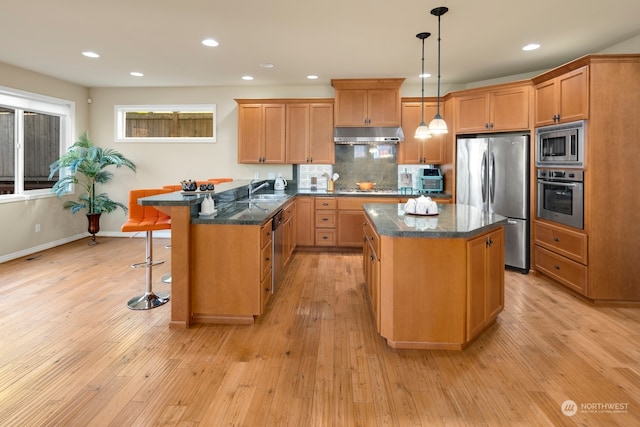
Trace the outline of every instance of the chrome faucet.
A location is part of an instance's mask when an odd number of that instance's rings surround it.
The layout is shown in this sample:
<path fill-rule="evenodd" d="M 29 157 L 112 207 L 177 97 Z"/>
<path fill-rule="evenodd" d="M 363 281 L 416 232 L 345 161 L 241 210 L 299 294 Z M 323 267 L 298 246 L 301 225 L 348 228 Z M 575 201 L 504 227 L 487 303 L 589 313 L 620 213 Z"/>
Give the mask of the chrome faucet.
<path fill-rule="evenodd" d="M 269 184 L 268 182 L 264 182 L 255 188 L 252 187 L 253 183 L 254 183 L 255 179 L 251 181 L 248 187 L 248 195 L 249 199 L 252 199 L 253 193 L 261 189 L 269 186 Z"/>

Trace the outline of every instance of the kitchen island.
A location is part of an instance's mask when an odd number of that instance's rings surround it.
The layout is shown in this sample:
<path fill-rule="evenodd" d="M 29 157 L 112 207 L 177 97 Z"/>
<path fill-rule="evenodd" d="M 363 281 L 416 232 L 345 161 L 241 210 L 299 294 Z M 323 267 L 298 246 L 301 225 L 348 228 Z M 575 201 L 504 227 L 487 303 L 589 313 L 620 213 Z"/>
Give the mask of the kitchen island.
<path fill-rule="evenodd" d="M 487 213 L 467 205 L 446 204 L 438 205 L 440 214 L 433 216 L 419 216 L 404 214 L 403 204 L 383 204 L 365 204 L 363 265 L 366 284 L 378 331 L 392 348 L 406 348 L 461 350 L 495 322 L 504 305 L 504 217 Z"/>

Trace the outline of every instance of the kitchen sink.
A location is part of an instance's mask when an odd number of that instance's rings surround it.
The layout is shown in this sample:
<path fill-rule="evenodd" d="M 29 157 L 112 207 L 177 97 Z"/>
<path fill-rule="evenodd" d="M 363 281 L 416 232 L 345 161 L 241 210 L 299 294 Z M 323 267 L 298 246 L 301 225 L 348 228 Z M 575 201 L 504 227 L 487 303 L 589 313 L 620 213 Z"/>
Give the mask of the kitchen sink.
<path fill-rule="evenodd" d="M 286 199 L 289 195 L 281 194 L 274 194 L 267 193 L 263 194 L 255 194 L 250 198 L 239 200 L 239 202 L 247 203 L 254 202 L 278 202 Z"/>

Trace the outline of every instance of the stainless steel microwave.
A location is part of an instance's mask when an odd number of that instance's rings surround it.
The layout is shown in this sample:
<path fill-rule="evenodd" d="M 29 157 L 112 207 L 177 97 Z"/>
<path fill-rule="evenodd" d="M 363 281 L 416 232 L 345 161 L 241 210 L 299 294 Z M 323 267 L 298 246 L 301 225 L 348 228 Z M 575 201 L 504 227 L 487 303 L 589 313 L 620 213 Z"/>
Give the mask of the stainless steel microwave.
<path fill-rule="evenodd" d="M 536 167 L 544 167 L 585 168 L 585 121 L 577 121 L 575 122 L 536 128 Z"/>

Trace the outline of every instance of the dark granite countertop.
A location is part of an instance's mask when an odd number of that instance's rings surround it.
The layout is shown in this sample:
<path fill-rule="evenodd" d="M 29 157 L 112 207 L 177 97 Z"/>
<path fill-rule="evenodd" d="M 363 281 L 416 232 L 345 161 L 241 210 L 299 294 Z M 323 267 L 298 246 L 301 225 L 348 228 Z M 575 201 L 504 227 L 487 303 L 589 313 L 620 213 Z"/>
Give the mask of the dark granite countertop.
<path fill-rule="evenodd" d="M 191 223 L 196 224 L 231 224 L 262 225 L 274 216 L 285 204 L 289 200 L 297 195 L 320 196 L 355 197 L 416 197 L 420 194 L 406 194 L 402 192 L 363 192 L 345 191 L 328 192 L 323 190 L 313 191 L 306 189 L 300 189 L 290 188 L 281 193 L 284 197 L 277 201 L 268 200 L 251 203 L 245 201 L 248 195 L 247 188 L 252 180 L 236 180 L 232 182 L 217 184 L 214 192 L 185 192 L 179 191 L 141 198 L 138 202 L 142 205 L 153 206 L 191 206 Z M 212 215 L 204 216 L 199 215 L 200 205 L 208 193 L 215 199 L 216 213 Z M 446 198 L 451 198 L 451 194 L 441 193 L 426 194 L 431 197 Z M 255 194 L 273 194 L 273 184 Z"/>
<path fill-rule="evenodd" d="M 393 237 L 451 238 L 470 238 L 484 233 L 506 222 L 506 218 L 496 214 L 489 214 L 481 210 L 468 205 L 450 204 L 438 204 L 439 214 L 432 216 L 424 216 L 408 215 L 404 213 L 404 204 L 395 204 L 376 203 L 372 204 L 364 204 L 363 209 L 372 222 L 378 234 Z"/>

